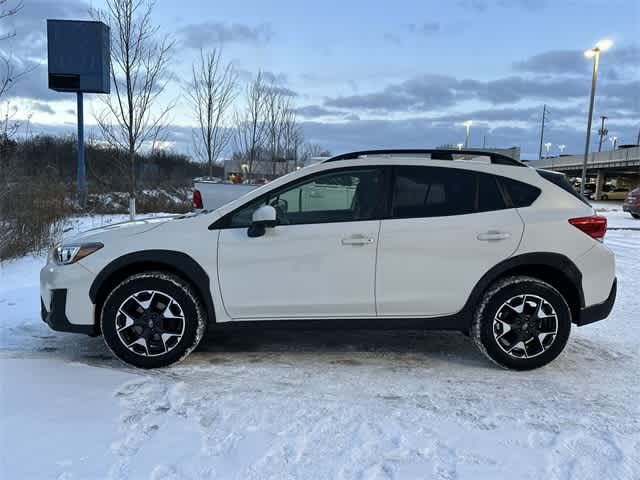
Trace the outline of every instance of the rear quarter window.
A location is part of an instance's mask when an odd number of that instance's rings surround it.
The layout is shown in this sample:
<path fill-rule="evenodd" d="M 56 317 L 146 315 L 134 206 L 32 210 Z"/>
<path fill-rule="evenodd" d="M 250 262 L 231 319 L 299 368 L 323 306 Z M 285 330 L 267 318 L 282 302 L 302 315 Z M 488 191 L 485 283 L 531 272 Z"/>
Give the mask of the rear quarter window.
<path fill-rule="evenodd" d="M 543 170 L 537 170 L 538 174 L 546 180 L 552 183 L 566 191 L 568 193 L 577 198 L 582 202 L 589 206 L 591 206 L 584 196 L 583 196 L 575 190 L 564 174 Z"/>
<path fill-rule="evenodd" d="M 503 188 L 510 199 L 512 206 L 518 208 L 528 207 L 539 197 L 541 190 L 534 186 L 510 178 L 500 177 L 499 180 Z"/>

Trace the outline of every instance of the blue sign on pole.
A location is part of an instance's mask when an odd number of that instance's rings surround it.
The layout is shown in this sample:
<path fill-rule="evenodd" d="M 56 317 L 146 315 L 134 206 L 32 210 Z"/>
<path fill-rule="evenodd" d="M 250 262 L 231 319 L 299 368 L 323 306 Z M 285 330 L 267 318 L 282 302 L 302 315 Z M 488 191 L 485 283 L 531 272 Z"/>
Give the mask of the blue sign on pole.
<path fill-rule="evenodd" d="M 87 193 L 85 175 L 84 144 L 83 93 L 99 93 L 106 94 L 110 93 L 110 28 L 102 22 L 92 21 L 62 20 L 47 20 L 48 56 L 48 78 L 49 88 L 59 92 L 75 92 L 77 96 L 78 136 L 77 175 L 78 201 L 83 208 L 86 204 Z"/>

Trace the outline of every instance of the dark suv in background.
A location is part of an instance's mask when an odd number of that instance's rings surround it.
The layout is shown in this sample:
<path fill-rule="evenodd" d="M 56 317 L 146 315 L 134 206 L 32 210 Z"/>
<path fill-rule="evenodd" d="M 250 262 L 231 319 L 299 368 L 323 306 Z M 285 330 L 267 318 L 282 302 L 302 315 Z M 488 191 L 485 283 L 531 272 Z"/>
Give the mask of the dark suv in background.
<path fill-rule="evenodd" d="M 640 219 L 640 186 L 629 192 L 623 204 L 623 211 L 628 212 L 636 219 Z"/>

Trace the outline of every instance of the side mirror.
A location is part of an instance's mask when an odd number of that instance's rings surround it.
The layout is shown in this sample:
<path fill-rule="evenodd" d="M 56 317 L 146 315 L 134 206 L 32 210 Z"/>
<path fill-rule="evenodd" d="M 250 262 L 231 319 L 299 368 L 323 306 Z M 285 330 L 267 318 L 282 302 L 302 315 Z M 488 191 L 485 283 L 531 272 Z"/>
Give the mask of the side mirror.
<path fill-rule="evenodd" d="M 263 205 L 254 211 L 252 218 L 252 223 L 248 230 L 248 237 L 259 237 L 265 234 L 267 228 L 272 228 L 276 226 L 277 222 L 277 214 L 275 208 L 270 205 Z"/>

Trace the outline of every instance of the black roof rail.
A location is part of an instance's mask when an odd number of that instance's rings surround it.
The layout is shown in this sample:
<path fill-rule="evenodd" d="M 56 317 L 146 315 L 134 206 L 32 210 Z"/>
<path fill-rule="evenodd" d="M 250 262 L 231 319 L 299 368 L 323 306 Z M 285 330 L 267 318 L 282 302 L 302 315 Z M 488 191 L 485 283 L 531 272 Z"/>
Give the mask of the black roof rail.
<path fill-rule="evenodd" d="M 489 157 L 492 164 L 496 164 L 527 167 L 523 163 L 506 155 L 486 150 L 472 150 L 466 149 L 462 150 L 454 149 L 385 149 L 381 150 L 372 150 L 358 151 L 346 153 L 335 156 L 323 161 L 322 163 L 356 159 L 362 156 L 385 155 L 429 155 L 432 160 L 454 160 L 453 155 L 470 155 L 485 156 Z"/>

